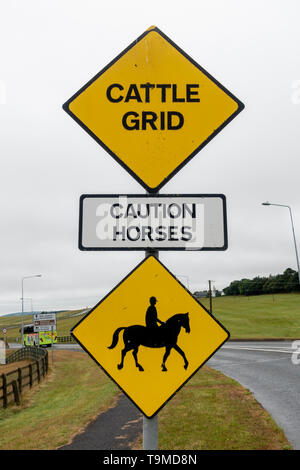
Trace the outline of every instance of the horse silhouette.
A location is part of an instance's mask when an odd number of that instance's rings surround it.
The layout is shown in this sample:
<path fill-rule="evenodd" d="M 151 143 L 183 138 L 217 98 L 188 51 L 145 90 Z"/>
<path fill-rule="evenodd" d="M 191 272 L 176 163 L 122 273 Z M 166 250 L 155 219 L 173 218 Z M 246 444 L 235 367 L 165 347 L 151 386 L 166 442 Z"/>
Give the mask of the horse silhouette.
<path fill-rule="evenodd" d="M 136 367 L 141 371 L 144 371 L 143 367 L 139 364 L 137 359 L 138 349 L 140 345 L 152 348 L 160 348 L 165 347 L 166 349 L 161 367 L 162 367 L 162 371 L 167 371 L 165 363 L 170 353 L 172 348 L 180 354 L 184 360 L 184 368 L 187 369 L 189 363 L 188 362 L 184 352 L 182 350 L 177 344 L 177 339 L 182 327 L 185 329 L 186 333 L 190 333 L 189 317 L 188 313 L 177 314 L 169 318 L 162 326 L 154 327 L 147 327 L 140 325 L 134 325 L 127 327 L 121 327 L 115 330 L 112 340 L 112 344 L 107 349 L 112 349 L 117 345 L 119 337 L 119 333 L 124 330 L 123 336 L 124 348 L 121 353 L 121 362 L 117 366 L 119 370 L 123 368 L 124 363 L 124 359 L 128 351 L 133 350 L 132 354 L 135 360 Z"/>

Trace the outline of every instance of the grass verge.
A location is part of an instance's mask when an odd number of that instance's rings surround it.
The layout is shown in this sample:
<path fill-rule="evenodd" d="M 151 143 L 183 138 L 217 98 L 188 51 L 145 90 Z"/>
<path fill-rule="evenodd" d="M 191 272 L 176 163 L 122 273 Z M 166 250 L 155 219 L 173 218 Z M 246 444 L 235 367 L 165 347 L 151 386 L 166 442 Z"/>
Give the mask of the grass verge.
<path fill-rule="evenodd" d="M 55 351 L 55 364 L 53 370 L 43 382 L 30 391 L 24 393 L 21 406 L 11 405 L 6 410 L 0 409 L 0 450 L 41 449 L 54 449 L 67 443 L 97 415 L 113 404 L 118 391 L 117 387 L 113 384 L 95 363 L 83 352 Z"/>
<path fill-rule="evenodd" d="M 275 450 L 292 449 L 283 432 L 268 413 L 263 409 L 250 392 L 231 379 L 216 371 L 204 366 L 162 410 L 159 414 L 159 450 Z M 142 440 L 141 437 L 133 448 L 142 449 Z"/>

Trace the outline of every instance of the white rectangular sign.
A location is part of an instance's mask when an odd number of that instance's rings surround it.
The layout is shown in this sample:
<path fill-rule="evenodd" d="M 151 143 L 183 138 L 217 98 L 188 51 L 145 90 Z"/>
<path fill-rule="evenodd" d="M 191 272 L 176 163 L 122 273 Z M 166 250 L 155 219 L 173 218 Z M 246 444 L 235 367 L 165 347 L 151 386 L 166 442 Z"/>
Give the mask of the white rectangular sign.
<path fill-rule="evenodd" d="M 33 314 L 34 332 L 45 331 L 50 331 L 52 326 L 55 328 L 56 326 L 56 314 L 54 313 L 47 313 L 43 314 Z"/>
<path fill-rule="evenodd" d="M 34 331 L 35 333 L 40 332 L 47 331 L 51 331 L 52 326 L 54 331 L 55 331 L 56 327 L 56 325 L 52 324 L 47 324 L 49 325 L 44 325 L 34 326 Z"/>
<path fill-rule="evenodd" d="M 147 249 L 170 250 L 227 250 L 226 198 L 221 194 L 150 195 L 82 195 L 80 199 L 79 230 L 79 249 L 84 250 L 143 250 Z"/>

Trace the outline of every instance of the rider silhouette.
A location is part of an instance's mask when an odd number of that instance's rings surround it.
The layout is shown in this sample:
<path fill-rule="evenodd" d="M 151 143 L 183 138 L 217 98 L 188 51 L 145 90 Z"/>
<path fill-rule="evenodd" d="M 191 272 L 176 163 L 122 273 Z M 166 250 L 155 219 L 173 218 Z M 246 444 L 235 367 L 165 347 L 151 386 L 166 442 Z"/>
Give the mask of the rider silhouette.
<path fill-rule="evenodd" d="M 146 315 L 146 326 L 152 328 L 154 327 L 155 328 L 159 326 L 158 323 L 162 324 L 161 325 L 165 323 L 158 319 L 157 312 L 155 305 L 157 301 L 158 300 L 154 297 L 151 297 L 150 300 L 150 305 L 147 310 Z"/>

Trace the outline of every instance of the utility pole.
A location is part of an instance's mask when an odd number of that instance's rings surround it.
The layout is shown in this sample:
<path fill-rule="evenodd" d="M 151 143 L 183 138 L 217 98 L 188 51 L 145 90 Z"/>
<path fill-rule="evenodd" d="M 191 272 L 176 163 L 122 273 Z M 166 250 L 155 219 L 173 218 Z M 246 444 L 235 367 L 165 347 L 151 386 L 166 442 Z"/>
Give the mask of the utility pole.
<path fill-rule="evenodd" d="M 212 295 L 211 284 L 212 280 L 208 280 L 209 286 L 209 298 L 210 306 L 209 311 L 212 315 Z"/>

